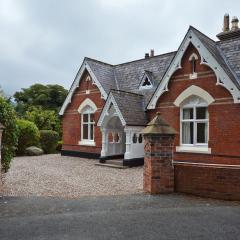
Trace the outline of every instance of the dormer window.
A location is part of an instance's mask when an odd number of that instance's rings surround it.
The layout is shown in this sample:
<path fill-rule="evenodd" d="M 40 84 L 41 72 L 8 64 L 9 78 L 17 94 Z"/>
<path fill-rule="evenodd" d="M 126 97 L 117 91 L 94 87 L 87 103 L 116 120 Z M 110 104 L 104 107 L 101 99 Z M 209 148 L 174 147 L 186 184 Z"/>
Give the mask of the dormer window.
<path fill-rule="evenodd" d="M 145 79 L 142 85 L 142 87 L 147 87 L 152 86 L 152 85 L 149 79 L 147 78 L 149 77 L 145 77 Z"/>
<path fill-rule="evenodd" d="M 140 84 L 140 87 L 138 88 L 143 89 L 149 89 L 153 87 L 153 85 L 151 79 L 151 73 L 146 71 L 145 72 L 143 76 L 142 80 Z"/>
<path fill-rule="evenodd" d="M 191 72 L 189 77 L 190 79 L 194 79 L 197 78 L 196 65 L 196 61 L 198 60 L 198 56 L 194 53 L 189 57 L 189 59 L 191 66 L 192 71 Z"/>

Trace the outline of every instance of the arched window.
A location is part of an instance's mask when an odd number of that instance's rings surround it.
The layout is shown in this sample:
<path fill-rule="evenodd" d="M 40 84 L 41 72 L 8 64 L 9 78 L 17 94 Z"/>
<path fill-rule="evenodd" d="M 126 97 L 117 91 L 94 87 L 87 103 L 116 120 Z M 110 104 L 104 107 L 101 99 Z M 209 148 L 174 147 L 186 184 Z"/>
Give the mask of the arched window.
<path fill-rule="evenodd" d="M 83 103 L 80 106 L 78 110 L 81 115 L 81 139 L 80 144 L 83 145 L 95 145 L 94 140 L 94 127 L 95 123 L 94 118 L 94 113 L 97 109 L 96 105 L 89 99 L 85 99 Z"/>
<path fill-rule="evenodd" d="M 202 98 L 195 96 L 191 96 L 186 99 L 186 100 L 182 102 L 181 107 L 181 141 L 181 145 L 196 146 L 207 146 L 208 142 L 208 113 L 207 102 L 202 99 Z"/>
<path fill-rule="evenodd" d="M 86 106 L 83 110 L 81 114 L 82 130 L 82 140 L 86 140 L 93 141 L 94 139 L 94 123 L 95 125 L 94 118 L 94 113 L 92 108 L 88 106 Z"/>

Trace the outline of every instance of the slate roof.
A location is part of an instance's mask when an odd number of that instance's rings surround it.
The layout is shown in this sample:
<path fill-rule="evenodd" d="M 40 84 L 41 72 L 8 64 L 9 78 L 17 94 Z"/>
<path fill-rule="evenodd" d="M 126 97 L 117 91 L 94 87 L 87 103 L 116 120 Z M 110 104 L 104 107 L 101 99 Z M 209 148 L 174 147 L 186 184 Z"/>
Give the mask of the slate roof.
<path fill-rule="evenodd" d="M 127 125 L 136 126 L 145 126 L 148 122 L 147 117 L 145 112 L 144 97 L 143 95 L 117 90 L 112 90 L 111 92 L 118 106 Z"/>
<path fill-rule="evenodd" d="M 240 38 L 233 38 L 235 39 L 231 39 L 217 42 L 218 47 L 220 48 L 224 55 L 226 59 L 227 64 L 232 68 L 236 75 L 239 83 L 240 85 Z"/>
<path fill-rule="evenodd" d="M 236 85 L 239 89 L 240 87 L 240 79 L 238 79 L 235 75 L 234 71 L 231 67 L 226 60 L 225 53 L 226 55 L 226 51 L 223 52 L 217 43 L 218 42 L 216 42 L 208 37 L 198 30 L 191 26 L 190 25 L 190 30 L 191 28 L 203 44 L 213 56 L 221 66 L 230 78 Z M 232 56 L 232 53 L 228 53 L 228 54 Z M 240 40 L 240 39 L 238 40 L 239 42 Z"/>
<path fill-rule="evenodd" d="M 112 92 L 121 110 L 129 123 L 136 125 L 145 123 L 145 110 L 147 105 L 171 63 L 177 51 L 168 53 L 121 64 L 113 65 L 93 59 L 89 58 L 84 59 L 89 66 L 106 93 L 108 94 Z M 198 30 L 191 26 L 188 29 L 193 31 L 207 49 L 218 62 L 234 83 L 240 90 L 240 37 L 222 41 L 215 41 L 211 39 Z M 154 84 L 152 89 L 139 90 L 139 88 L 142 78 L 146 72 L 150 74 Z M 121 91 L 113 91 L 112 89 L 117 90 Z"/>

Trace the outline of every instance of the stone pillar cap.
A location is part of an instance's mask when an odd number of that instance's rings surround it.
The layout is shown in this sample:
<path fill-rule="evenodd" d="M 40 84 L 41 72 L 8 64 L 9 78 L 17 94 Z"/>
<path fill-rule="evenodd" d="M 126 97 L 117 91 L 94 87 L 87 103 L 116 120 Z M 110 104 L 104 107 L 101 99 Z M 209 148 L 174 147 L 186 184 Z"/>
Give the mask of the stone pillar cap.
<path fill-rule="evenodd" d="M 145 128 L 143 130 L 143 134 L 146 135 L 173 135 L 177 134 L 177 131 L 173 128 L 161 117 L 159 112 L 157 112 L 157 114 L 153 119 L 153 120 L 149 122 Z"/>

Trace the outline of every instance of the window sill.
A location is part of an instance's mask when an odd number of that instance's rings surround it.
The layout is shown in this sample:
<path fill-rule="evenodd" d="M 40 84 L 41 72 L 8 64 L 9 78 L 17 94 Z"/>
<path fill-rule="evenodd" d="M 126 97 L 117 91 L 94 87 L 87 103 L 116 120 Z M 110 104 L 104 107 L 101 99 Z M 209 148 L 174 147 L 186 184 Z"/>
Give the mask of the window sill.
<path fill-rule="evenodd" d="M 81 142 L 80 140 L 78 144 L 80 145 L 87 146 L 96 146 L 96 143 L 94 141 L 82 140 Z"/>
<path fill-rule="evenodd" d="M 176 152 L 180 152 L 193 153 L 210 154 L 211 154 L 211 148 L 210 148 L 203 146 L 177 146 L 176 148 Z"/>

